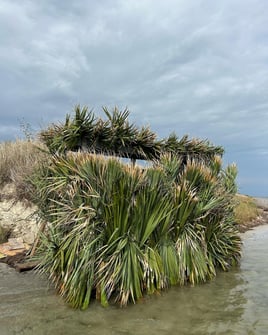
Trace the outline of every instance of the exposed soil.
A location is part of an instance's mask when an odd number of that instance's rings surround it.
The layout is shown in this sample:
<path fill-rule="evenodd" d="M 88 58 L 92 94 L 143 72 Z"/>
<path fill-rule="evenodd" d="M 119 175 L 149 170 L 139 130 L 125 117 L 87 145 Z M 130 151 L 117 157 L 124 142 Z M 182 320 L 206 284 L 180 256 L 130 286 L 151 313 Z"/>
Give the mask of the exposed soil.
<path fill-rule="evenodd" d="M 9 237 L 14 238 L 21 237 L 26 244 L 32 244 L 34 241 L 38 231 L 38 217 L 36 213 L 37 208 L 29 203 L 20 202 L 20 201 L 15 202 L 12 196 L 12 185 L 6 185 L 0 192 L 0 225 L 7 231 L 9 231 Z"/>

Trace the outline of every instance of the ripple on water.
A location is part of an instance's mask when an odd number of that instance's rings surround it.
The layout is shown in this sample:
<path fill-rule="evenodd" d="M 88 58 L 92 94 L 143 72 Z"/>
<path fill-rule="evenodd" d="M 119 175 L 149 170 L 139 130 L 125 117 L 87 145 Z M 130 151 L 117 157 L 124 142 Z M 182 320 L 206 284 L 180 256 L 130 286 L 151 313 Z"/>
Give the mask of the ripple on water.
<path fill-rule="evenodd" d="M 113 306 L 104 309 L 97 303 L 93 303 L 87 311 L 75 311 L 70 308 L 49 288 L 46 280 L 31 272 L 20 274 L 9 268 L 4 264 L 0 264 L 0 335 L 22 334 L 29 335 L 51 335 L 102 334 L 106 335 L 121 334 L 137 335 L 142 334 L 188 334 L 192 335 L 213 334 L 267 334 L 268 322 L 266 317 L 268 313 L 268 267 L 266 256 L 268 252 L 268 226 L 262 226 L 244 234 L 243 256 L 240 268 L 235 268 L 227 273 L 220 272 L 216 279 L 206 284 L 193 287 L 174 287 L 160 295 L 145 298 L 135 305 L 131 305 L 124 309 Z"/>

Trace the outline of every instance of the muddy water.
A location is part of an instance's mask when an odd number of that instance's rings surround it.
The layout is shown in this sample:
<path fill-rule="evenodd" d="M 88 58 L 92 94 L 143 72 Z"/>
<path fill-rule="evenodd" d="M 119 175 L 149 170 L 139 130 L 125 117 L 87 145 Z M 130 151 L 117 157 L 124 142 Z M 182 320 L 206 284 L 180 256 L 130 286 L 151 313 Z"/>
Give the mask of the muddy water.
<path fill-rule="evenodd" d="M 268 334 L 268 228 L 268 224 L 246 233 L 244 239 L 243 256 L 241 266 L 227 273 L 219 273 L 216 279 L 204 285 L 193 287 L 174 288 L 157 296 L 147 298 L 135 305 L 131 305 L 125 309 L 114 307 L 103 308 L 97 303 L 93 303 L 87 311 L 75 311 L 67 307 L 61 299 L 54 294 L 53 290 L 48 288 L 46 280 L 33 273 L 26 273 L 20 274 L 0 263 L 0 335 L 20 334 L 31 335 L 52 335 L 101 334 L 105 335 L 122 334 L 145 335 L 156 334 L 244 334 Z"/>

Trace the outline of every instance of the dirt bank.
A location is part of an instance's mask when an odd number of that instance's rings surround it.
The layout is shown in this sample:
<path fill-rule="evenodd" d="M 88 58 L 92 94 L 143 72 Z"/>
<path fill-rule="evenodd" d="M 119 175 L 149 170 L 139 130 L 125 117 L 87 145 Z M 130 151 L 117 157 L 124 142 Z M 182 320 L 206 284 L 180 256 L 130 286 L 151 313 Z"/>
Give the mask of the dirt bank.
<path fill-rule="evenodd" d="M 38 231 L 38 217 L 36 213 L 37 208 L 29 203 L 20 202 L 20 201 L 15 202 L 12 196 L 12 185 L 7 185 L 0 191 L 0 224 L 5 230 L 9 231 L 9 237 L 12 238 L 21 237 L 26 244 L 32 244 Z"/>

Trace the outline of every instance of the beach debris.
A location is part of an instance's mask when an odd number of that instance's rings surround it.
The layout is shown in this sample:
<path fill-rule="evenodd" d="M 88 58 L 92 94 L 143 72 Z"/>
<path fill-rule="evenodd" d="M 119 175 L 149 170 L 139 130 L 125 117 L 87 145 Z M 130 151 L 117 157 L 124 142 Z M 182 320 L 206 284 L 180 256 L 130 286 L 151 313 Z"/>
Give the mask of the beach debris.
<path fill-rule="evenodd" d="M 7 256 L 14 256 L 18 254 L 26 251 L 30 249 L 30 247 L 28 244 L 24 243 L 23 239 L 20 237 L 16 238 L 9 238 L 7 243 L 0 244 L 0 254 L 4 255 L 4 257 Z"/>

